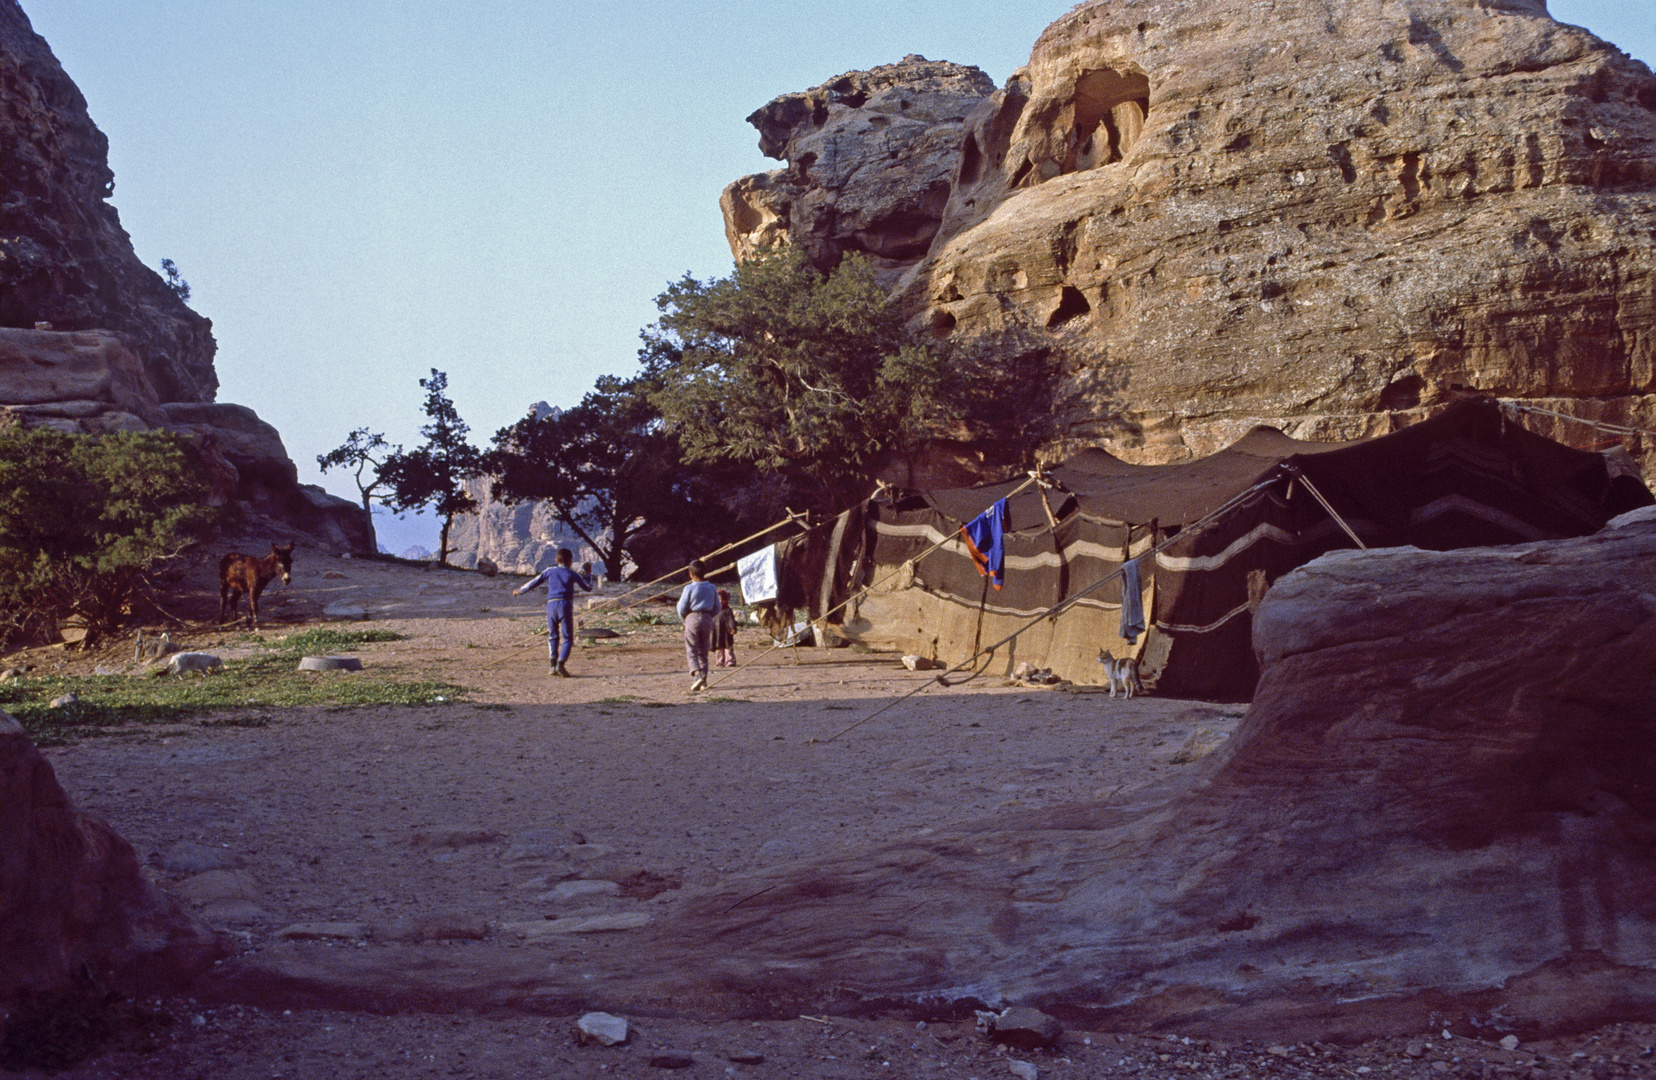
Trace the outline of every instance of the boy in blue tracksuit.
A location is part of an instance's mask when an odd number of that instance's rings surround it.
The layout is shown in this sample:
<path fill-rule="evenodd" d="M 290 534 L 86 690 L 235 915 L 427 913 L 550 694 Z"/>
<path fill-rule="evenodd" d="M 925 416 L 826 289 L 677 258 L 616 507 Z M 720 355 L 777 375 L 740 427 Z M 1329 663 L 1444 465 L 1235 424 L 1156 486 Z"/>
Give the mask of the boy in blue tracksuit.
<path fill-rule="evenodd" d="M 592 563 L 584 562 L 580 571 L 572 569 L 573 554 L 568 548 L 560 548 L 556 554 L 556 565 L 548 568 L 514 591 L 514 595 L 521 595 L 542 584 L 546 585 L 548 598 L 546 611 L 548 624 L 550 673 L 562 677 L 569 677 L 566 664 L 573 647 L 574 618 L 573 609 L 575 586 L 589 592 L 593 590 Z"/>

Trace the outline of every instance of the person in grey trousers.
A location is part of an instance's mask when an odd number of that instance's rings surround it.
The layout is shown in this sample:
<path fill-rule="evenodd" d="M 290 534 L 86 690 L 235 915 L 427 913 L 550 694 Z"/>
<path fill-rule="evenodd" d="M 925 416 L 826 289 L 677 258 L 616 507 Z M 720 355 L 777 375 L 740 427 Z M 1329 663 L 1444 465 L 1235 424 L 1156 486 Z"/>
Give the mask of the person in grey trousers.
<path fill-rule="evenodd" d="M 677 606 L 678 613 L 683 621 L 686 656 L 692 678 L 690 690 L 693 694 L 706 688 L 709 671 L 709 657 L 715 624 L 720 606 L 716 586 L 705 579 L 706 567 L 699 559 L 689 565 L 690 582 L 683 590 Z"/>

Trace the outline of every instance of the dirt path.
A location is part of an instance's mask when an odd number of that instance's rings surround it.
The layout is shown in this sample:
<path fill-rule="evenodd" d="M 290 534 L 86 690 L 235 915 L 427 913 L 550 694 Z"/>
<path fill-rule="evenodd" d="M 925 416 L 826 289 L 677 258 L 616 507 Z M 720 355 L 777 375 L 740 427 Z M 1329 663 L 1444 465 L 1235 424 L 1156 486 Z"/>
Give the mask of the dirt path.
<path fill-rule="evenodd" d="M 384 954 L 412 967 L 469 950 L 520 950 L 555 966 L 629 949 L 628 927 L 670 918 L 680 895 L 756 869 L 878 846 L 963 821 L 1078 802 L 1147 803 L 1167 798 L 1199 777 L 1202 765 L 1173 765 L 1174 752 L 1196 732 L 1228 733 L 1240 710 L 1193 703 L 1011 686 L 987 676 L 953 689 L 934 687 L 871 722 L 845 730 L 930 677 L 903 670 L 894 658 L 840 649 L 773 653 L 689 696 L 676 627 L 589 616 L 623 636 L 581 645 L 568 680 L 548 677 L 537 603 L 507 595 L 518 581 L 316 557 L 298 562 L 293 587 L 267 595 L 271 637 L 317 617 L 330 605 L 357 605 L 405 639 L 360 647 L 366 675 L 438 677 L 470 688 L 470 701 L 417 708 L 263 710 L 265 727 L 180 725 L 51 749 L 52 766 L 81 805 L 112 820 L 164 882 L 249 952 L 304 947 Z M 156 1036 L 154 1051 L 117 1053 L 59 1075 L 78 1077 L 654 1076 L 650 1058 L 666 1048 L 689 1052 L 696 1076 L 1010 1076 L 1006 1053 L 963 1025 L 896 1019 L 691 1020 L 632 1016 L 639 1034 L 624 1048 L 575 1047 L 569 1015 L 476 1015 L 452 998 L 437 1011 L 398 1014 L 165 1003 L 179 1023 Z M 1226 1047 L 1072 1032 L 1059 1052 L 1013 1053 L 1055 1076 L 1215 1074 L 1260 1058 L 1247 1072 L 1351 1076 L 1357 1059 L 1429 1069 L 1435 1051 L 1414 1057 L 1378 1043 L 1349 1052 Z M 204 631 L 185 641 L 234 655 L 236 634 Z M 609 932 L 536 934 L 561 920 L 595 920 Z M 1487 1049 L 1521 1075 L 1530 1054 Z M 1641 1031 L 1629 1029 L 1620 1051 L 1635 1065 Z M 754 658 L 757 629 L 742 634 L 738 659 Z"/>

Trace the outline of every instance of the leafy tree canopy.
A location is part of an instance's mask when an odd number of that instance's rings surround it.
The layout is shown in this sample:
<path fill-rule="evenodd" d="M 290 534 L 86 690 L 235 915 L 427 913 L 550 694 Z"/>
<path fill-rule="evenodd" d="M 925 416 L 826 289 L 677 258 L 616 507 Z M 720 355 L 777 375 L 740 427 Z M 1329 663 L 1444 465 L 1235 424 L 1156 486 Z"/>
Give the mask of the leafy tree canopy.
<path fill-rule="evenodd" d="M 97 438 L 65 434 L 47 428 L 0 430 L 0 637 L 47 629 L 73 615 L 85 619 L 95 637 L 115 632 L 134 603 L 151 593 L 150 576 L 160 564 L 182 552 L 210 524 L 215 512 L 202 505 L 210 486 L 200 460 L 185 440 L 167 432 L 120 433 Z"/>
<path fill-rule="evenodd" d="M 661 317 L 645 333 L 641 359 L 658 388 L 650 396 L 689 461 L 745 463 L 760 471 L 783 473 L 817 510 L 836 510 L 867 494 L 868 471 L 886 452 L 903 451 L 947 432 L 966 406 L 938 353 L 910 338 L 863 255 L 852 255 L 824 276 L 796 249 L 782 248 L 740 262 L 729 277 L 702 282 L 687 275 L 656 298 Z"/>
<path fill-rule="evenodd" d="M 579 405 L 558 415 L 530 415 L 495 434 L 494 449 L 486 458 L 486 470 L 496 477 L 492 494 L 505 501 L 544 500 L 600 555 L 612 576 L 619 577 L 628 540 L 648 525 L 665 523 L 690 512 L 680 487 L 681 456 L 675 441 L 663 430 L 659 413 L 649 398 L 657 383 L 647 375 L 628 379 L 601 377 Z"/>
<path fill-rule="evenodd" d="M 441 518 L 439 561 L 446 563 L 449 536 L 455 515 L 476 510 L 477 502 L 464 488 L 464 482 L 483 472 L 482 453 L 466 440 L 470 430 L 447 395 L 447 374 L 433 368 L 429 378 L 419 380 L 426 393 L 425 412 L 430 422 L 420 429 L 425 442 L 411 451 L 391 453 L 379 468 L 378 477 L 390 489 L 384 500 L 391 508 L 400 512 L 429 507 Z"/>
<path fill-rule="evenodd" d="M 351 468 L 360 496 L 371 550 L 373 550 L 375 533 L 372 515 L 372 498 L 387 485 L 387 479 L 382 474 L 383 465 L 389 458 L 402 452 L 402 447 L 389 444 L 381 433 L 371 433 L 367 427 L 353 430 L 342 445 L 317 457 L 318 465 L 323 474 L 334 468 Z"/>

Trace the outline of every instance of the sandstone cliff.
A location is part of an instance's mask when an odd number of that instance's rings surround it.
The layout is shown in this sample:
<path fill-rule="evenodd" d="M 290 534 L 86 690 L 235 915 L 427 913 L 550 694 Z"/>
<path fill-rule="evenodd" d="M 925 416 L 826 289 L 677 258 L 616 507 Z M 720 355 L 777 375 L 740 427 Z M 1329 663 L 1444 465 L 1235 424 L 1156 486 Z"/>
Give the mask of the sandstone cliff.
<path fill-rule="evenodd" d="M 528 501 L 510 505 L 496 500 L 490 495 L 491 477 L 479 477 L 465 482 L 465 488 L 479 504 L 476 513 L 456 515 L 450 537 L 452 549 L 450 561 L 453 565 L 475 567 L 480 559 L 489 559 L 505 573 L 534 574 L 554 563 L 557 550 L 565 546 L 573 552 L 575 566 L 591 560 L 600 574 L 605 572 L 596 552 L 559 518 L 551 504 L 543 501 Z"/>
<path fill-rule="evenodd" d="M 728 186 L 721 197 L 727 238 L 738 260 L 781 241 L 801 246 L 821 267 L 833 267 L 848 250 L 866 253 L 887 273 L 910 266 L 927 253 L 942 223 L 968 115 L 996 89 L 980 69 L 910 55 L 900 63 L 844 74 L 809 91 L 781 96 L 747 118 L 761 132 L 760 151 L 788 162 L 788 168 L 745 178 Z"/>
<path fill-rule="evenodd" d="M 1263 422 L 1303 438 L 1344 438 L 1390 430 L 1464 388 L 1635 428 L 1656 429 L 1656 76 L 1609 44 L 1550 19 L 1541 0 L 1416 0 L 1379 9 L 1288 0 L 1262 19 L 1256 5 L 1204 0 L 1100 0 L 1080 5 L 1045 31 L 1026 66 L 970 113 L 955 153 L 947 204 L 930 245 L 893 287 L 917 323 L 958 348 L 1032 370 L 1057 366 L 1049 456 L 1094 444 L 1135 461 L 1164 462 L 1209 452 Z M 787 110 L 785 97 L 754 116 L 765 148 L 792 155 L 792 176 L 821 186 L 792 200 L 830 206 L 867 197 L 863 177 L 798 168 L 814 132 L 872 130 L 871 102 L 820 94 L 820 108 Z M 724 199 L 735 254 L 764 239 L 821 245 L 814 219 L 776 218 L 761 232 L 742 228 L 739 180 Z M 1577 445 L 1602 441 L 1605 433 L 1542 418 L 1537 429 Z M 933 149 L 914 165 L 917 176 L 936 176 L 946 155 Z M 1629 447 L 1651 472 L 1656 439 Z"/>
<path fill-rule="evenodd" d="M 309 531 L 333 546 L 366 551 L 370 546 L 359 509 L 313 486 L 301 487 L 278 433 L 243 406 L 214 403 L 217 387 L 211 322 L 185 305 L 155 271 L 140 263 L 109 199 L 115 182 L 107 161 L 108 142 L 89 117 L 85 100 L 14 0 L 0 0 L 0 219 L 0 423 L 18 422 L 89 434 L 162 427 L 194 437 L 214 470 L 216 500 L 240 499 L 255 511 Z"/>

